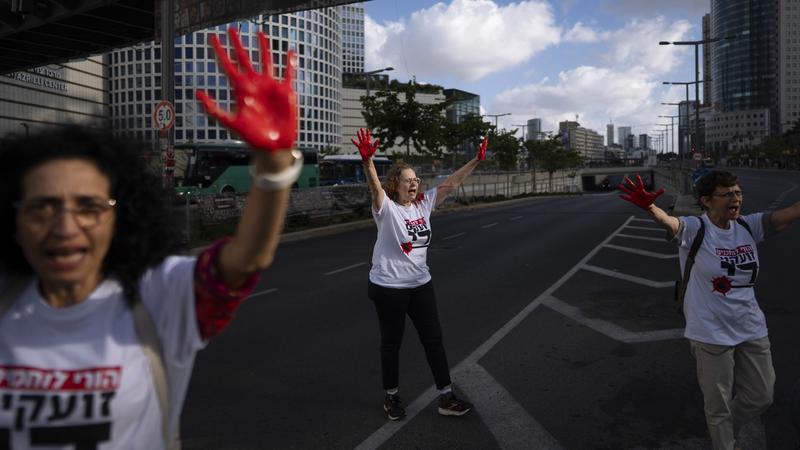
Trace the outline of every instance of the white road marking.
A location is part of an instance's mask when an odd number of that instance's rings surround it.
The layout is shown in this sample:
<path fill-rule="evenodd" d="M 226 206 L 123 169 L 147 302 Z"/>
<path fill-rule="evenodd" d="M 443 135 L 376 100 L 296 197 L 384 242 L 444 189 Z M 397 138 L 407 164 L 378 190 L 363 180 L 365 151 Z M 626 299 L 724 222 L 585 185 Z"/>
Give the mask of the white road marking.
<path fill-rule="evenodd" d="M 252 298 L 257 296 L 264 295 L 274 292 L 278 290 L 277 288 L 271 288 L 266 290 L 254 293 L 253 293 L 246 298 Z"/>
<path fill-rule="evenodd" d="M 484 225 L 481 228 L 485 229 L 493 227 L 499 224 L 499 222 L 495 222 L 490 224 Z"/>
<path fill-rule="evenodd" d="M 456 238 L 462 236 L 466 234 L 465 232 L 460 232 L 462 233 L 457 233 L 453 235 L 452 235 L 442 238 L 442 240 L 448 240 Z"/>
<path fill-rule="evenodd" d="M 655 223 L 655 221 L 651 219 L 635 218 L 635 217 L 630 221 L 637 221 L 642 222 Z"/>
<path fill-rule="evenodd" d="M 620 233 L 615 236 L 620 237 L 631 238 L 635 239 L 652 241 L 663 242 L 667 242 L 665 238 L 658 238 L 641 236 L 624 234 Z"/>
<path fill-rule="evenodd" d="M 615 245 L 611 244 L 607 244 L 605 247 L 627 252 L 640 255 L 645 256 L 662 259 L 674 259 L 678 258 L 678 253 L 670 254 L 666 254 L 657 252 L 653 252 L 634 248 Z"/>
<path fill-rule="evenodd" d="M 508 391 L 479 364 L 466 365 L 458 372 L 454 374 L 459 381 L 458 387 L 469 393 L 469 400 L 474 403 L 476 412 L 480 415 L 484 423 L 493 435 L 500 448 L 505 450 L 528 449 L 562 449 L 555 438 L 518 403 Z"/>
<path fill-rule="evenodd" d="M 518 220 L 523 218 L 525 216 L 514 216 L 516 217 L 512 217 L 508 220 L 513 221 Z"/>
<path fill-rule="evenodd" d="M 665 340 L 678 339 L 683 337 L 683 329 L 675 329 L 659 330 L 643 332 L 633 332 L 611 322 L 585 316 L 580 309 L 569 304 L 551 295 L 543 301 L 543 304 L 557 312 L 604 335 L 621 342 L 630 343 L 648 342 Z"/>
<path fill-rule="evenodd" d="M 651 231 L 656 231 L 664 233 L 665 232 L 664 228 L 656 227 L 646 227 L 634 226 L 630 225 L 625 228 L 630 229 L 644 230 Z"/>
<path fill-rule="evenodd" d="M 323 275 L 327 276 L 342 272 L 348 270 L 368 264 L 365 262 L 361 262 L 352 265 L 337 269 L 324 273 Z"/>
<path fill-rule="evenodd" d="M 673 287 L 675 283 L 674 281 L 659 282 L 631 275 L 587 264 L 584 264 L 581 268 L 588 271 L 615 278 L 635 283 L 654 288 L 660 288 Z"/>
<path fill-rule="evenodd" d="M 607 244 L 633 219 L 632 215 L 618 229 L 599 244 L 557 281 L 531 302 L 462 361 L 453 368 L 452 372 L 458 372 L 464 368 L 474 365 L 539 306 L 543 300 L 548 298 L 577 272 L 587 262 Z M 406 418 L 402 421 L 388 421 L 357 446 L 355 450 L 370 450 L 378 448 L 386 442 L 406 424 L 411 422 L 416 415 L 427 405 L 433 401 L 437 394 L 435 387 L 431 386 L 409 405 L 406 409 Z"/>

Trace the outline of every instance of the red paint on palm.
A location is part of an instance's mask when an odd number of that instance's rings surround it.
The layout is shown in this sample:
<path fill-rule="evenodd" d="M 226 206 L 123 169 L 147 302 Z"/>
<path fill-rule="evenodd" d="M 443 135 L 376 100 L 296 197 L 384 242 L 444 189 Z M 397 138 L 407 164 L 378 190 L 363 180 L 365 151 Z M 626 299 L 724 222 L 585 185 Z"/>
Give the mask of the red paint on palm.
<path fill-rule="evenodd" d="M 624 200 L 631 202 L 638 207 L 646 210 L 651 206 L 658 197 L 664 193 L 664 189 L 660 188 L 657 192 L 653 193 L 646 191 L 644 183 L 641 177 L 637 173 L 636 178 L 638 183 L 635 183 L 626 176 L 624 179 L 625 184 L 620 184 L 617 188 L 628 195 L 620 195 L 619 197 Z"/>
<path fill-rule="evenodd" d="M 369 129 L 359 129 L 357 132 L 358 142 L 352 138 L 351 141 L 357 148 L 361 156 L 363 161 L 366 161 L 375 154 L 380 143 L 379 138 L 372 142 L 371 134 Z"/>
<path fill-rule="evenodd" d="M 286 58 L 286 67 L 282 81 L 273 78 L 272 59 L 269 48 L 269 43 L 263 32 L 259 31 L 258 35 L 261 52 L 261 63 L 262 69 L 260 73 L 254 70 L 247 52 L 242 45 L 236 29 L 229 27 L 228 34 L 236 55 L 238 68 L 232 63 L 226 50 L 221 45 L 218 36 L 212 33 L 209 40 L 215 51 L 218 60 L 230 81 L 236 101 L 236 113 L 223 111 L 204 90 L 197 90 L 196 97 L 209 115 L 237 134 L 253 147 L 271 152 L 292 149 L 297 137 L 297 97 L 292 85 L 295 68 L 295 55 L 293 51 L 288 52 Z"/>
<path fill-rule="evenodd" d="M 485 136 L 480 145 L 477 153 L 476 158 L 479 161 L 483 161 L 485 158 L 486 149 L 488 144 L 488 136 L 489 135 Z"/>

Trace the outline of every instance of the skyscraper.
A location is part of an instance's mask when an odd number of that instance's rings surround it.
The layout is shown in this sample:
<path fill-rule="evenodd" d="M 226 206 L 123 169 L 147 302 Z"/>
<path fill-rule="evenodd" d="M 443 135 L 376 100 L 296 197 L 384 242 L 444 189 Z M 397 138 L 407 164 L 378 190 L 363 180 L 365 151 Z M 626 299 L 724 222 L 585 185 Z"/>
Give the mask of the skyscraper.
<path fill-rule="evenodd" d="M 364 19 L 364 7 L 362 3 L 358 3 L 341 6 L 342 36 L 342 68 L 344 73 L 358 73 L 365 71 L 365 63 L 364 58 L 365 54 Z"/>
<path fill-rule="evenodd" d="M 606 145 L 610 147 L 615 143 L 614 138 L 614 126 L 612 123 L 608 123 L 610 124 L 607 124 L 607 128 Z"/>
<path fill-rule="evenodd" d="M 541 118 L 534 118 L 527 121 L 527 140 L 541 140 L 543 136 L 541 124 Z"/>
<path fill-rule="evenodd" d="M 711 37 L 734 37 L 710 44 L 711 54 L 712 101 L 717 109 L 724 113 L 769 108 L 770 114 L 769 122 L 773 124 L 773 131 L 777 131 L 778 91 L 778 79 L 776 63 L 778 59 L 778 21 L 776 0 L 712 0 L 710 20 Z"/>
<path fill-rule="evenodd" d="M 233 139 L 223 126 L 208 119 L 195 99 L 195 89 L 205 89 L 224 111 L 235 109 L 235 104 L 227 78 L 218 65 L 214 53 L 208 45 L 208 38 L 211 33 L 220 34 L 223 45 L 230 48 L 225 31 L 230 25 L 237 28 L 244 46 L 254 62 L 260 60 L 257 31 L 262 28 L 270 39 L 275 73 L 282 75 L 286 65 L 286 52 L 291 48 L 297 52 L 297 72 L 295 82 L 299 105 L 297 146 L 318 149 L 330 146 L 341 146 L 341 110 L 342 38 L 340 9 L 335 7 L 280 15 L 264 16 L 194 32 L 175 38 L 175 142 L 209 142 Z M 160 47 L 151 42 L 114 51 L 110 55 L 110 93 L 111 115 L 115 129 L 139 139 L 153 141 L 155 133 L 150 120 L 152 109 L 161 97 L 161 68 Z"/>
<path fill-rule="evenodd" d="M 711 45 L 702 45 L 702 58 L 703 66 L 702 64 L 703 96 L 702 106 L 708 106 L 712 105 L 712 93 L 713 80 L 711 77 Z M 711 38 L 711 18 L 710 14 L 705 14 L 702 18 L 702 30 L 703 40 L 707 40 Z"/>
<path fill-rule="evenodd" d="M 779 94 L 780 103 L 779 108 L 779 118 L 780 132 L 782 133 L 792 129 L 800 118 L 800 68 L 797 63 L 800 59 L 800 45 L 798 45 L 798 34 L 800 34 L 800 7 L 795 1 L 779 0 L 780 21 L 779 28 L 779 61 L 778 71 L 780 83 Z"/>
<path fill-rule="evenodd" d="M 631 136 L 631 127 L 627 126 L 622 127 L 618 127 L 618 134 L 619 142 L 625 151 L 631 151 L 632 147 L 631 142 L 628 137 Z"/>

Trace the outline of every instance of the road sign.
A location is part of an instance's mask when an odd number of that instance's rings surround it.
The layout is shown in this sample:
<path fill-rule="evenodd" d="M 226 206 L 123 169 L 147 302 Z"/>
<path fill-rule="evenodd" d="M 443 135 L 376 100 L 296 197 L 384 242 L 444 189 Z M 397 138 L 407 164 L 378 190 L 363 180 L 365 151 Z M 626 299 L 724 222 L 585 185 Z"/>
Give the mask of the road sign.
<path fill-rule="evenodd" d="M 161 130 L 167 130 L 173 126 L 175 119 L 175 113 L 173 105 L 168 100 L 163 100 L 158 103 L 154 110 L 152 115 L 154 128 Z"/>
<path fill-rule="evenodd" d="M 703 154 L 701 153 L 693 153 L 693 159 L 696 161 L 701 161 L 703 158 Z"/>

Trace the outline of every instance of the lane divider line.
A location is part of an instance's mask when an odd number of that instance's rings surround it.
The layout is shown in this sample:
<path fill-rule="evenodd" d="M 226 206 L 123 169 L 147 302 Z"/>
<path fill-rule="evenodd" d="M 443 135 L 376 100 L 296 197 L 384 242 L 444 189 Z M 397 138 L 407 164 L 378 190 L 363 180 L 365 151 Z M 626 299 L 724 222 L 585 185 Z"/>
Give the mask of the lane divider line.
<path fill-rule="evenodd" d="M 453 235 L 452 235 L 442 238 L 442 240 L 448 240 L 456 238 L 462 236 L 466 234 L 465 232 L 460 232 L 462 233 L 457 233 Z"/>
<path fill-rule="evenodd" d="M 495 223 L 486 224 L 488 225 L 484 225 L 480 228 L 485 229 L 490 228 L 495 226 L 499 224 L 499 222 L 493 222 Z"/>
<path fill-rule="evenodd" d="M 263 291 L 258 292 L 250 294 L 247 298 L 253 298 L 262 295 L 264 295 L 272 293 L 278 291 L 278 289 L 276 288 L 271 288 Z"/>
<path fill-rule="evenodd" d="M 327 276 L 331 275 L 345 271 L 362 266 L 368 264 L 365 262 L 361 262 L 352 265 L 337 269 L 324 273 L 323 275 Z"/>
<path fill-rule="evenodd" d="M 623 280 L 654 288 L 659 288 L 674 287 L 676 281 L 671 281 L 659 282 L 611 270 L 600 267 L 587 264 L 584 264 L 581 268 L 588 271 Z"/>
<path fill-rule="evenodd" d="M 663 237 L 661 238 L 647 237 L 643 236 L 631 235 L 620 233 L 615 236 L 620 237 L 622 237 L 635 239 L 652 241 L 663 242 L 667 242 Z"/>
<path fill-rule="evenodd" d="M 670 254 L 666 254 L 658 252 L 654 252 L 628 247 L 610 244 L 608 244 L 604 247 L 618 250 L 640 255 L 645 256 L 662 259 L 678 259 L 678 253 Z"/>

